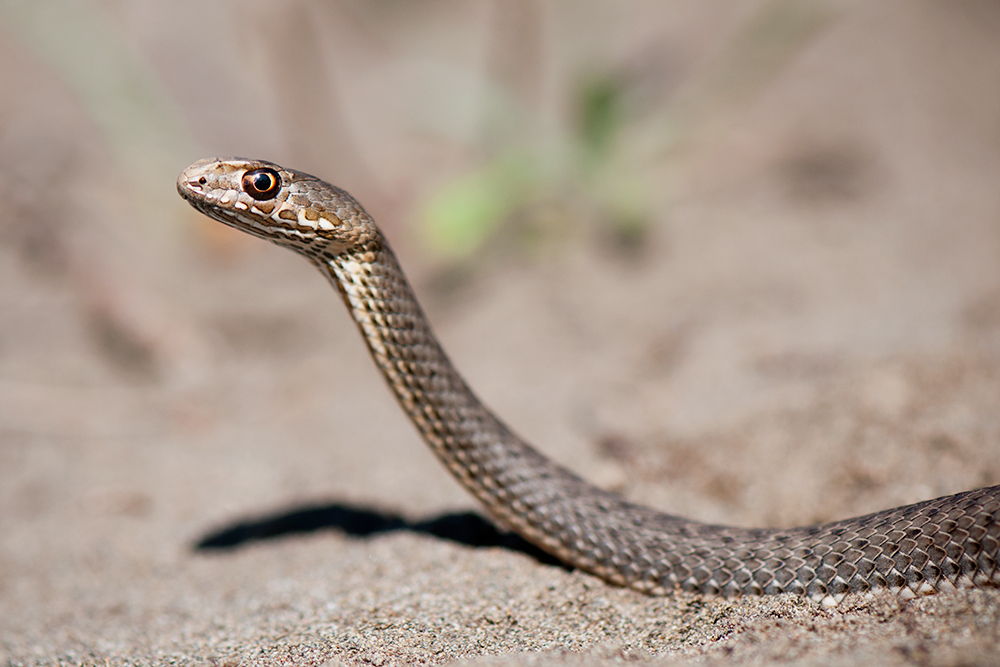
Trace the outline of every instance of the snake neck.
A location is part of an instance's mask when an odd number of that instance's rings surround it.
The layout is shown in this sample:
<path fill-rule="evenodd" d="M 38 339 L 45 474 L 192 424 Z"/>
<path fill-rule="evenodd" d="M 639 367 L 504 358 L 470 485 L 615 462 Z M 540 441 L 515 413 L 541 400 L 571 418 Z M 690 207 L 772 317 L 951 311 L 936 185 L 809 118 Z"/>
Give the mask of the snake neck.
<path fill-rule="evenodd" d="M 539 453 L 505 426 L 471 391 L 440 346 L 394 255 L 383 239 L 367 248 L 328 259 L 314 260 L 342 295 L 376 363 L 398 401 L 428 445 L 465 487 L 485 504 L 493 517 L 507 528 L 518 532 L 538 546 L 571 564 L 625 584 L 621 575 L 599 566 L 578 541 L 581 535 L 568 522 L 552 516 L 551 509 L 570 503 L 593 501 L 616 505 L 622 502 L 618 496 L 602 491 Z"/>
<path fill-rule="evenodd" d="M 341 294 L 377 365 L 401 406 L 432 449 L 465 481 L 469 466 L 475 467 L 468 454 L 486 441 L 497 442 L 510 440 L 510 433 L 478 399 L 456 371 L 434 335 L 422 310 L 391 249 L 382 239 L 366 248 L 317 263 Z"/>
<path fill-rule="evenodd" d="M 393 253 L 385 242 L 381 242 L 363 250 L 339 255 L 320 266 L 340 292 L 376 363 L 400 404 L 430 446 L 440 455 L 461 459 L 460 453 L 471 448 L 470 433 L 488 433 L 491 440 L 500 437 L 504 429 L 497 420 L 474 395 L 458 374 L 438 342 Z"/>

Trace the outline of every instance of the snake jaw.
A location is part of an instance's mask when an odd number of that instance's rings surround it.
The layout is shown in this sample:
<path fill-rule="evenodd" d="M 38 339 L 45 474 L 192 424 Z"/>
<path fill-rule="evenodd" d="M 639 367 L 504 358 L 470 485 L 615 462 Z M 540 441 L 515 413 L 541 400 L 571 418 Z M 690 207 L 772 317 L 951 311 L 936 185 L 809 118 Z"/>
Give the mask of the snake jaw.
<path fill-rule="evenodd" d="M 380 234 L 370 216 L 345 192 L 306 173 L 288 169 L 267 161 L 238 158 L 206 158 L 193 163 L 180 174 L 177 181 L 177 192 L 199 211 L 227 225 L 291 249 L 323 262 L 346 252 L 381 245 Z M 256 170 L 265 170 L 281 179 L 273 197 L 262 199 L 247 192 L 245 176 Z"/>

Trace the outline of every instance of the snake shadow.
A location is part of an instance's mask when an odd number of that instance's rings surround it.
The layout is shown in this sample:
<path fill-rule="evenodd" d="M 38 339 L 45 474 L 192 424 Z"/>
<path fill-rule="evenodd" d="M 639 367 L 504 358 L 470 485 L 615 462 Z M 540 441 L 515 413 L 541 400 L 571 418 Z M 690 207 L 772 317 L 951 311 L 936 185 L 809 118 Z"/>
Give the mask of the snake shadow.
<path fill-rule="evenodd" d="M 502 532 L 481 516 L 473 512 L 449 513 L 421 521 L 412 522 L 399 515 L 381 510 L 342 503 L 302 505 L 277 513 L 239 520 L 208 533 L 193 545 L 195 552 L 215 552 L 235 549 L 252 543 L 279 539 L 290 536 L 325 531 L 334 531 L 354 538 L 366 538 L 397 532 L 407 532 L 431 536 L 474 548 L 487 548 L 500 547 L 525 554 L 544 564 L 563 566 L 557 559 L 515 534 Z"/>

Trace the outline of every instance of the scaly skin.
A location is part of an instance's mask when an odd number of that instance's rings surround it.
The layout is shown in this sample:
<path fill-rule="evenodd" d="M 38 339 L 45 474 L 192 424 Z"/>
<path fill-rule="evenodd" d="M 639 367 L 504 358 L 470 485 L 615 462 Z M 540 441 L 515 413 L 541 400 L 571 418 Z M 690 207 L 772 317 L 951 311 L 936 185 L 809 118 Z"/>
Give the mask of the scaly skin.
<path fill-rule="evenodd" d="M 454 368 L 438 342 L 386 240 L 369 215 L 349 194 L 312 176 L 263 161 L 236 159 L 208 159 L 195 162 L 178 177 L 178 192 L 202 213 L 231 226 L 289 248 L 308 258 L 340 292 L 388 385 L 426 442 L 459 481 L 477 497 L 499 521 L 563 561 L 615 583 L 655 595 L 678 589 L 714 595 L 797 593 L 834 605 L 847 593 L 889 588 L 907 596 L 932 593 L 960 586 L 996 586 L 1000 581 L 997 563 L 1000 546 L 1000 485 L 823 525 L 789 529 L 747 529 L 703 524 L 664 514 L 597 488 L 543 456 L 511 431 L 480 402 Z"/>

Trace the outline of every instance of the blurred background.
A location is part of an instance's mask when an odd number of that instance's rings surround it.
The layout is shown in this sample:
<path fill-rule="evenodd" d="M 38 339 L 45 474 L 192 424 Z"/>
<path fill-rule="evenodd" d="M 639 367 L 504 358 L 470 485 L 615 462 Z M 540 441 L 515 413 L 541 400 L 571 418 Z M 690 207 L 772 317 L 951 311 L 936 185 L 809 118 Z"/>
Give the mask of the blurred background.
<path fill-rule="evenodd" d="M 990 0 L 720 0 L 715 2 L 243 0 L 1 0 L 0 5 L 0 582 L 0 610 L 42 601 L 48 610 L 6 621 L 8 637 L 44 625 L 58 599 L 105 600 L 114 578 L 185 567 L 192 543 L 211 530 L 250 514 L 333 498 L 420 516 L 474 505 L 425 452 L 378 378 L 335 294 L 302 259 L 211 222 L 190 209 L 173 190 L 177 173 L 199 157 L 260 157 L 315 174 L 352 192 L 386 230 L 450 353 L 473 387 L 518 431 L 583 475 L 645 502 L 706 520 L 784 525 L 826 520 L 1000 481 L 1000 6 Z"/>

